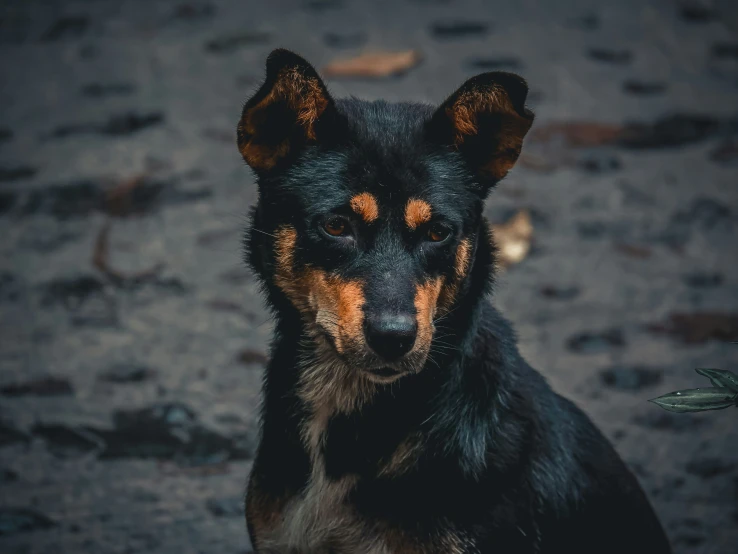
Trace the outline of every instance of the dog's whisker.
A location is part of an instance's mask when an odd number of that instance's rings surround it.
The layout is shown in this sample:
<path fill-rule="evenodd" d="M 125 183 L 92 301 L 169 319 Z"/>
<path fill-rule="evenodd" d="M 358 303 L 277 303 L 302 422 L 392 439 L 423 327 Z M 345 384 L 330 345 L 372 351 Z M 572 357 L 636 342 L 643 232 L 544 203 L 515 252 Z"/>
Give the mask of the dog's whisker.
<path fill-rule="evenodd" d="M 276 239 L 279 238 L 275 235 L 259 229 L 252 227 L 251 230 L 271 237 Z"/>

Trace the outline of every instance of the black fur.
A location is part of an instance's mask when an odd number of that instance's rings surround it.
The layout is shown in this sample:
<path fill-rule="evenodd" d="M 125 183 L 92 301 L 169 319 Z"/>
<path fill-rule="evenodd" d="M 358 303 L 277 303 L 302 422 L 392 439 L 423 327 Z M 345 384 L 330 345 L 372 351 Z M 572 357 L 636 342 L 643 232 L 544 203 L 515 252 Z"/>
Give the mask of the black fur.
<path fill-rule="evenodd" d="M 304 141 L 275 169 L 258 172 L 260 197 L 247 240 L 249 262 L 259 276 L 277 321 L 271 357 L 264 380 L 262 435 L 251 479 L 262 498 L 297 499 L 308 483 L 312 463 L 299 427 L 311 411 L 297 394 L 301 360 L 309 359 L 315 346 L 307 337 L 304 318 L 275 282 L 274 233 L 285 224 L 297 229 L 296 265 L 312 264 L 342 277 L 372 280 L 385 273 L 419 282 L 430 276 L 447 274 L 453 263 L 453 245 L 464 236 L 472 242 L 472 262 L 450 312 L 437 325 L 446 337 L 421 370 L 389 384 L 379 386 L 371 401 L 352 413 L 333 415 L 327 426 L 322 454 L 327 478 L 334 481 L 351 474 L 359 479 L 345 501 L 368 526 L 392 530 L 413 538 L 420 553 L 437 535 L 451 529 L 473 539 L 473 553 L 665 554 L 671 551 L 664 533 L 641 487 L 609 443 L 580 409 L 551 390 L 546 381 L 521 358 L 512 328 L 488 301 L 493 283 L 495 253 L 481 210 L 490 185 L 477 177 L 474 162 L 481 155 L 468 156 L 429 134 L 435 110 L 427 105 L 349 100 L 330 101 L 330 126 L 316 142 Z M 334 245 L 319 235 L 316 225 L 327 212 L 349 215 L 346 206 L 350 196 L 369 189 L 385 210 L 386 230 L 363 230 L 352 250 Z M 408 197 L 425 197 L 456 231 L 448 248 L 418 246 L 398 222 Z M 423 453 L 410 470 L 398 475 L 378 476 L 378 470 L 412 432 L 422 437 Z M 505 77 L 513 88 L 528 86 L 519 78 Z M 258 552 L 260 537 L 249 520 L 251 535 Z M 511 95 L 526 98 L 520 90 Z"/>

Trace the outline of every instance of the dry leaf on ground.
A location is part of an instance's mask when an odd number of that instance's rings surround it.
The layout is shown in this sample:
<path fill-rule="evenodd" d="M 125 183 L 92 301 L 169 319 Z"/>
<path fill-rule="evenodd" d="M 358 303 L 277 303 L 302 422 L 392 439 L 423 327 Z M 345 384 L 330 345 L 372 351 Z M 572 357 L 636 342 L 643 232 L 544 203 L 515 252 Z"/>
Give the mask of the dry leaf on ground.
<path fill-rule="evenodd" d="M 518 160 L 517 165 L 533 171 L 544 172 L 551 172 L 564 167 L 571 167 L 576 165 L 576 158 L 565 148 L 549 148 L 543 149 L 539 148 L 532 151 L 523 151 Z"/>
<path fill-rule="evenodd" d="M 491 227 L 495 242 L 498 248 L 498 253 L 497 260 L 500 267 L 505 268 L 521 262 L 526 257 L 530 250 L 533 233 L 533 227 L 530 212 L 524 209 L 519 211 L 506 222 L 499 224 L 492 224 Z"/>
<path fill-rule="evenodd" d="M 156 277 L 163 268 L 163 264 L 158 264 L 146 270 L 137 273 L 127 274 L 116 269 L 111 266 L 109 258 L 109 236 L 111 224 L 108 220 L 101 229 L 96 239 L 93 251 L 92 262 L 93 266 L 103 273 L 115 283 L 120 286 L 127 284 L 135 284 Z"/>
<path fill-rule="evenodd" d="M 327 77 L 364 77 L 379 78 L 402 74 L 418 64 L 421 59 L 420 53 L 414 50 L 393 52 L 368 52 L 355 57 L 335 60 L 323 68 L 323 74 Z"/>
<path fill-rule="evenodd" d="M 662 333 L 667 334 L 687 344 L 700 344 L 712 340 L 727 342 L 738 340 L 738 314 L 734 313 L 708 312 L 696 312 L 690 313 L 676 312 L 670 314 L 667 321 L 654 323 L 647 326 L 648 330 L 655 333 Z"/>
<path fill-rule="evenodd" d="M 549 142 L 553 139 L 559 137 L 570 147 L 585 147 L 600 146 L 615 143 L 622 135 L 624 130 L 623 126 L 610 124 L 589 122 L 555 122 L 534 129 L 529 140 L 533 142 Z"/>

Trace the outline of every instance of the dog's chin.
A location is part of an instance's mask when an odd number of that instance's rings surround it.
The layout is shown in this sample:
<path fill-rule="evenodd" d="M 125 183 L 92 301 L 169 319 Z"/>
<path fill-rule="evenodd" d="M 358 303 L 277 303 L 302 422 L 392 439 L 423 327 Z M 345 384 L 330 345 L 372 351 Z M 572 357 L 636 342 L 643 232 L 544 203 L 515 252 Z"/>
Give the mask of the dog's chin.
<path fill-rule="evenodd" d="M 380 368 L 374 368 L 370 369 L 364 368 L 360 369 L 363 376 L 370 381 L 379 384 L 389 384 L 398 380 L 409 373 L 409 372 L 389 367 L 382 367 Z"/>

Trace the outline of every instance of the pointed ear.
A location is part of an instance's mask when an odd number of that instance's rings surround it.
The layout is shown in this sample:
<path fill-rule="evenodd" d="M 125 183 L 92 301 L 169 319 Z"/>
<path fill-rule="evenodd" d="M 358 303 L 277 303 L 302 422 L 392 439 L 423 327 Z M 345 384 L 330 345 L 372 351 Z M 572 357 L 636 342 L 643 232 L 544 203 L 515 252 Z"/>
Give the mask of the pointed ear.
<path fill-rule="evenodd" d="M 276 49 L 268 56 L 266 64 L 266 80 L 253 97 L 245 104 L 237 130 L 238 148 L 245 161 L 257 172 L 270 170 L 286 157 L 296 154 L 305 144 L 317 141 L 321 132 L 321 122 L 336 116 L 334 104 L 324 84 L 313 67 L 301 57 L 285 49 Z"/>
<path fill-rule="evenodd" d="M 437 109 L 429 123 L 427 130 L 431 140 L 450 147 L 461 153 L 487 188 L 503 178 L 516 162 L 521 150 L 524 137 L 533 123 L 533 113 L 524 107 L 528 89 L 524 79 L 512 73 L 500 72 L 489 72 L 469 79 Z"/>

